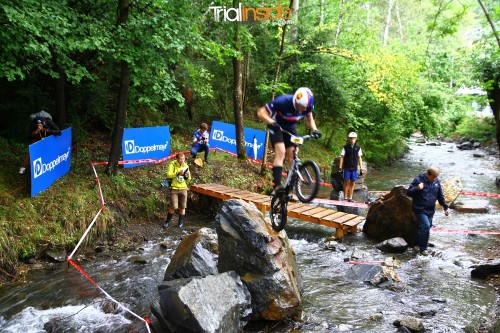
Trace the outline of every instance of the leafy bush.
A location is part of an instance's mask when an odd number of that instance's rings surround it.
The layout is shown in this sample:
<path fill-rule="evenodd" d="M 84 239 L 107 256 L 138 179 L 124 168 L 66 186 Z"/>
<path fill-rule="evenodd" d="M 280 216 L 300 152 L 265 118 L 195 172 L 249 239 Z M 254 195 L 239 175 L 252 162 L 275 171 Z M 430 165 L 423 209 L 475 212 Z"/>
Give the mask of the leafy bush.
<path fill-rule="evenodd" d="M 455 134 L 462 136 L 466 136 L 481 142 L 495 140 L 495 122 L 493 116 L 485 116 L 469 115 L 464 117 L 458 125 L 456 129 Z"/>

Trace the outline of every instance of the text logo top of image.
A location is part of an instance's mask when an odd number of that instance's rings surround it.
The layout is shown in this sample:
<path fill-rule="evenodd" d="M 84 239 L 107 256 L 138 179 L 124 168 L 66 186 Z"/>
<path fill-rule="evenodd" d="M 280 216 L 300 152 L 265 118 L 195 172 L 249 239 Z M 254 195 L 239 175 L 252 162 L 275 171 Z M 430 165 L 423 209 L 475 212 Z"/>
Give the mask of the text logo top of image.
<path fill-rule="evenodd" d="M 209 10 L 213 12 L 215 22 L 248 22 L 271 21 L 275 21 L 283 23 L 291 23 L 292 15 L 292 11 L 290 7 L 286 6 L 281 6 L 280 1 L 274 6 L 266 4 L 265 7 L 246 7 L 240 2 L 237 8 L 222 6 L 209 6 Z"/>

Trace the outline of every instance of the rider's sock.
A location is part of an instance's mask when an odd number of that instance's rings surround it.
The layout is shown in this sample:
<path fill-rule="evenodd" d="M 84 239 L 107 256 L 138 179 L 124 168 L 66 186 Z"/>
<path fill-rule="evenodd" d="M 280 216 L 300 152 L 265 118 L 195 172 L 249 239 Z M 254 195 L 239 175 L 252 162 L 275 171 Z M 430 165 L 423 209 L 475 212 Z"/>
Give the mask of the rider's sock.
<path fill-rule="evenodd" d="M 281 179 L 283 168 L 282 166 L 273 166 L 272 172 L 273 176 L 273 187 L 276 187 L 281 185 Z"/>

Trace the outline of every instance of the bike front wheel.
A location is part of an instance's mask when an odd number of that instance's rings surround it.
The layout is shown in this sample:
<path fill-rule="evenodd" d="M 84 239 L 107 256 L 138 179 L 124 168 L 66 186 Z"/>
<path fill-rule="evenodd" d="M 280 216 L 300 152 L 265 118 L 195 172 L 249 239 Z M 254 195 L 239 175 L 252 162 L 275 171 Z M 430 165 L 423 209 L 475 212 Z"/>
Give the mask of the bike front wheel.
<path fill-rule="evenodd" d="M 297 181 L 295 184 L 295 192 L 299 200 L 304 203 L 307 203 L 313 200 L 317 195 L 319 191 L 320 185 L 320 171 L 318 166 L 315 162 L 311 161 L 305 161 L 298 169 L 298 173 Z"/>
<path fill-rule="evenodd" d="M 273 195 L 271 200 L 270 215 L 271 223 L 274 230 L 279 231 L 283 230 L 287 222 L 287 200 L 286 195 L 283 191 L 283 193 L 277 193 Z"/>

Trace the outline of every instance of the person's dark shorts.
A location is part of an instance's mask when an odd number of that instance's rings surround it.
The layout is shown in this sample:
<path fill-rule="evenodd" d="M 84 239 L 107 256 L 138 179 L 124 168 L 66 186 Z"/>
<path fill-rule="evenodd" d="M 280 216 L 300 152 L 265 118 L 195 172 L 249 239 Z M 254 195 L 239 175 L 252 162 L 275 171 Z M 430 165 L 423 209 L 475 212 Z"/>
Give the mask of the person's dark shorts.
<path fill-rule="evenodd" d="M 277 133 L 272 134 L 270 131 L 270 139 L 273 146 L 277 143 L 283 142 L 285 144 L 285 148 L 292 147 L 290 146 L 295 146 L 290 140 L 290 135 L 281 131 Z M 297 135 L 297 130 L 294 128 L 287 131 L 295 135 Z"/>

